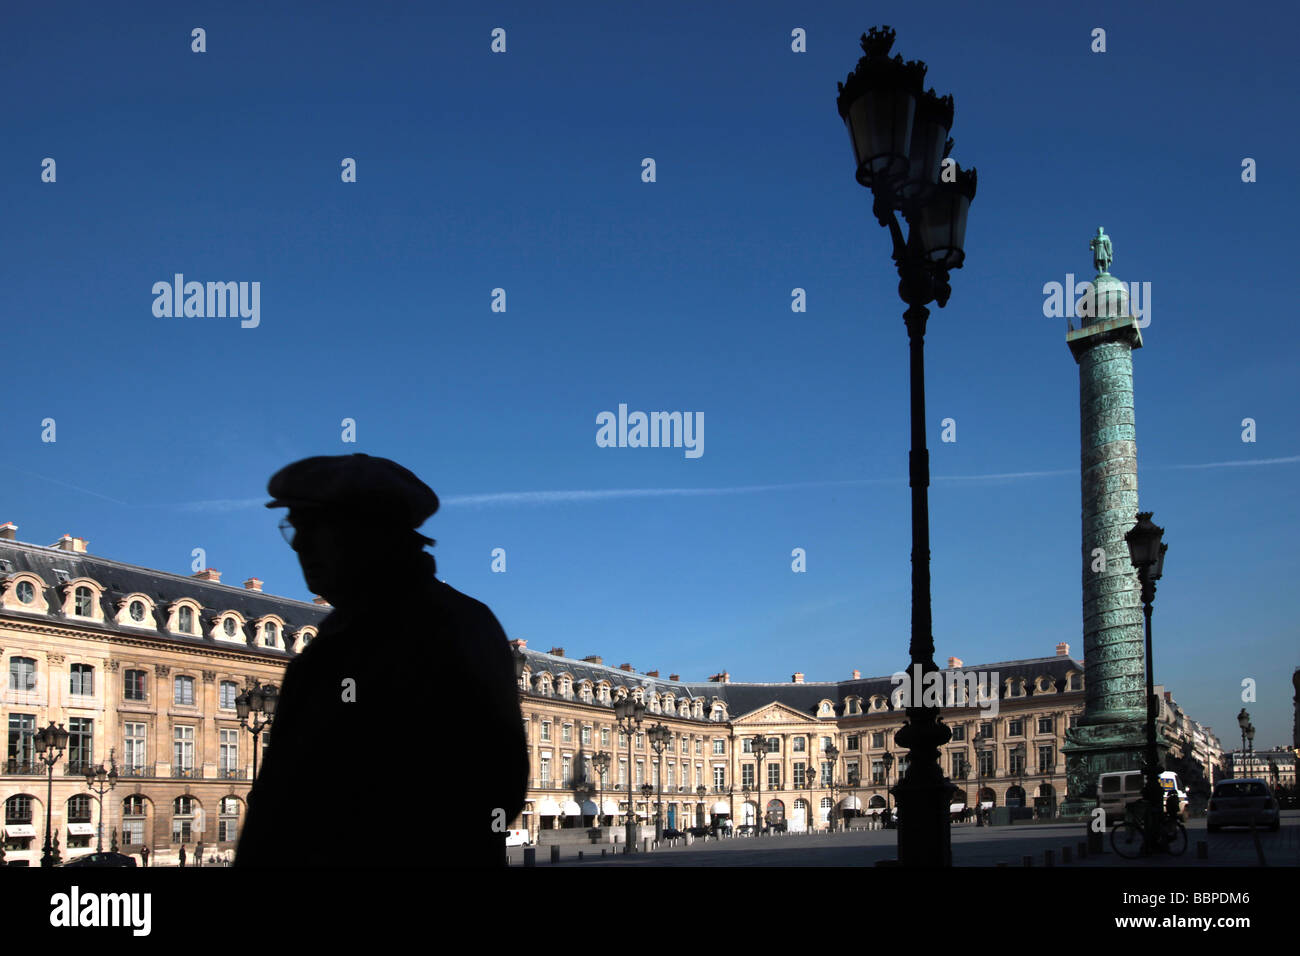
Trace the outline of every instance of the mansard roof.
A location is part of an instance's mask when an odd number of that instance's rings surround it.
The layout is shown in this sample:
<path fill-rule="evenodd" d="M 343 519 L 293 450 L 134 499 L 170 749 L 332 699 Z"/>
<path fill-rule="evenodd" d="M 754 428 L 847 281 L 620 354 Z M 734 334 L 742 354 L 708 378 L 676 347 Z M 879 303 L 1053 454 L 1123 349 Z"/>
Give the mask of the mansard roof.
<path fill-rule="evenodd" d="M 28 612 L 12 608 L 4 612 L 14 618 L 48 619 L 63 618 L 58 571 L 65 572 L 68 580 L 86 576 L 104 588 L 98 599 L 105 619 L 101 622 L 75 617 L 76 627 L 138 637 L 151 633 L 136 626 L 122 626 L 115 622 L 118 600 L 138 591 L 155 602 L 153 618 L 159 637 L 175 643 L 232 649 L 240 645 L 206 638 L 210 618 L 234 610 L 249 622 L 276 613 L 293 632 L 303 627 L 319 627 L 331 608 L 212 581 L 122 563 L 83 552 L 72 552 L 0 538 L 0 558 L 8 562 L 11 570 L 0 570 L 0 578 L 23 572 L 32 572 L 44 580 L 50 612 Z M 167 608 L 182 597 L 197 601 L 201 608 L 197 635 L 182 635 L 166 630 Z M 269 657 L 290 658 L 290 652 L 249 642 L 246 649 Z"/>

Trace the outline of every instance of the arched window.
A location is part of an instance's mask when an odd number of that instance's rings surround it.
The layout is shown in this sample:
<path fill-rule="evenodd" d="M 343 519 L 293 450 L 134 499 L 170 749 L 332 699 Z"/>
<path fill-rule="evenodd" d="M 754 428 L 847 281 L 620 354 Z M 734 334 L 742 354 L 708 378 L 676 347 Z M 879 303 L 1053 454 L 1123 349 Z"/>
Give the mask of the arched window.
<path fill-rule="evenodd" d="M 220 804 L 220 813 L 218 821 L 218 841 L 224 843 L 236 842 L 238 838 L 240 803 L 235 797 L 223 797 Z"/>
<path fill-rule="evenodd" d="M 144 798 L 138 794 L 133 794 L 123 799 L 122 810 L 122 826 L 123 842 L 129 846 L 139 846 L 145 844 L 145 824 L 146 806 Z"/>
<path fill-rule="evenodd" d="M 32 604 L 35 600 L 35 589 L 32 583 L 26 580 L 22 580 L 17 583 L 15 590 L 16 594 L 19 601 L 24 604 Z"/>
<path fill-rule="evenodd" d="M 194 841 L 194 827 L 197 804 L 194 798 L 188 795 L 183 795 L 176 798 L 173 803 L 172 842 L 187 843 Z"/>
<path fill-rule="evenodd" d="M 177 628 L 180 633 L 193 634 L 193 610 L 187 605 L 181 605 L 178 610 L 177 619 Z"/>
<path fill-rule="evenodd" d="M 263 642 L 264 646 L 277 647 L 277 625 L 273 622 L 266 622 L 263 627 Z"/>
<path fill-rule="evenodd" d="M 236 638 L 239 627 L 238 620 L 232 616 L 227 616 L 223 621 L 223 632 L 227 638 Z"/>
<path fill-rule="evenodd" d="M 73 613 L 78 616 L 89 617 L 93 616 L 93 592 L 89 587 L 83 586 L 79 586 L 75 589 L 74 596 L 74 609 Z"/>
<path fill-rule="evenodd" d="M 138 624 L 145 622 L 146 612 L 146 607 L 143 601 L 137 600 L 133 600 L 130 604 L 128 610 L 129 616 L 131 621 Z"/>

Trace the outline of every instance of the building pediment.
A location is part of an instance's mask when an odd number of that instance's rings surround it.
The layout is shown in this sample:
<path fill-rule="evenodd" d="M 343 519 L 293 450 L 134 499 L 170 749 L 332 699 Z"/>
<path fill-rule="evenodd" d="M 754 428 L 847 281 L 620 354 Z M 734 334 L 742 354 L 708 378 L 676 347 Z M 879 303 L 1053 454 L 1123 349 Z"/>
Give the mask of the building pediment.
<path fill-rule="evenodd" d="M 782 703 L 778 702 L 772 702 L 743 715 L 733 718 L 731 722 L 734 726 L 752 724 L 769 724 L 799 722 L 804 723 L 814 721 L 811 716 Z"/>

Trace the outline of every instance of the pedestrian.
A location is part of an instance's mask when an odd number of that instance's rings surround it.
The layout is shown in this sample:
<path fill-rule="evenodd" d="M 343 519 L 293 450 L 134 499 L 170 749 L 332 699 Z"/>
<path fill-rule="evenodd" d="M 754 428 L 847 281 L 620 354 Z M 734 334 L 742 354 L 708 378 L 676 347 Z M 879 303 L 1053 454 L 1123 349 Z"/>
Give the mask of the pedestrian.
<path fill-rule="evenodd" d="M 1176 790 L 1170 789 L 1167 796 L 1165 807 L 1166 815 L 1169 819 L 1174 820 L 1178 819 L 1180 811 L 1180 801 Z"/>
<path fill-rule="evenodd" d="M 150 851 L 147 845 L 142 847 L 141 853 L 143 864 L 146 868 L 149 864 Z"/>
<path fill-rule="evenodd" d="M 179 851 L 179 866 L 183 868 L 186 866 L 186 850 L 184 844 L 182 844 Z"/>
<path fill-rule="evenodd" d="M 201 840 L 197 845 L 195 855 L 195 865 L 201 867 L 203 864 L 203 853 L 204 845 Z"/>
<path fill-rule="evenodd" d="M 471 790 L 463 823 L 439 833 L 437 853 L 445 866 L 506 866 L 505 830 L 522 812 L 529 769 L 514 656 L 500 624 L 487 606 L 437 580 L 435 558 L 423 549 L 435 542 L 415 530 L 439 508 L 437 495 L 409 470 L 388 459 L 356 454 L 307 458 L 280 469 L 268 482 L 269 506 L 289 508 L 281 528 L 298 557 L 308 588 L 333 606 L 311 643 L 288 663 L 279 692 L 271 742 L 248 800 L 247 817 L 235 855 L 235 866 L 410 866 L 410 848 L 399 840 L 378 840 L 372 854 L 349 856 L 327 837 L 337 831 L 336 806 L 366 806 L 373 802 L 372 768 L 366 761 L 339 762 L 338 755 L 371 752 L 375 726 L 424 727 L 435 713 L 473 715 L 477 739 L 494 754 Z M 459 768 L 445 762 L 419 761 L 411 788 L 426 791 L 459 784 Z M 447 676 L 428 692 L 393 691 L 405 678 L 433 673 Z M 320 767 L 331 766 L 331 800 L 318 799 Z"/>

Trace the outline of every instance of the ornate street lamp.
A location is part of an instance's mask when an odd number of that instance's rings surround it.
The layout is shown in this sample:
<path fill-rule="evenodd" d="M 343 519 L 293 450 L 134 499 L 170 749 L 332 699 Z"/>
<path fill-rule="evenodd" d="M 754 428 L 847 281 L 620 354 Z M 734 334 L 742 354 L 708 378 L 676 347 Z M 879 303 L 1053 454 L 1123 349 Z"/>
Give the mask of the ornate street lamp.
<path fill-rule="evenodd" d="M 657 721 L 647 732 L 647 736 L 656 755 L 658 771 L 657 775 L 658 791 L 655 822 L 656 843 L 662 842 L 663 836 L 662 805 L 663 759 L 663 752 L 671 743 L 673 739 L 673 733 L 667 726 Z"/>
<path fill-rule="evenodd" d="M 828 823 L 830 832 L 835 832 L 836 826 L 836 795 L 839 785 L 836 779 L 837 763 L 840 752 L 832 741 L 823 751 L 828 760 L 830 767 L 828 786 L 832 803 Z"/>
<path fill-rule="evenodd" d="M 697 816 L 696 826 L 703 826 L 707 816 L 706 801 L 708 790 L 705 784 L 701 783 L 695 788 L 700 806 L 700 812 Z"/>
<path fill-rule="evenodd" d="M 87 788 L 96 794 L 99 802 L 99 817 L 97 843 L 97 852 L 103 853 L 102 837 L 104 808 L 103 803 L 104 794 L 115 787 L 118 778 L 118 774 L 115 761 L 115 749 L 110 749 L 110 769 L 106 772 L 102 763 L 96 767 L 87 766 L 85 773 Z"/>
<path fill-rule="evenodd" d="M 632 745 L 634 734 L 640 730 L 646 708 L 644 704 L 629 696 L 615 702 L 614 707 L 616 722 L 619 730 L 628 742 L 628 811 L 625 818 L 625 840 L 624 853 L 635 852 L 634 847 L 636 839 L 634 818 L 635 808 L 633 792 L 630 777 L 632 765 Z"/>
<path fill-rule="evenodd" d="M 1164 812 L 1162 792 L 1160 787 L 1156 729 L 1158 703 L 1154 694 L 1151 619 L 1157 581 L 1161 578 L 1164 558 L 1168 545 L 1160 541 L 1165 530 L 1151 523 L 1152 512 L 1137 513 L 1137 524 L 1126 533 L 1125 537 L 1129 547 L 1131 562 L 1138 572 L 1145 619 L 1147 714 L 1146 725 L 1146 747 L 1144 769 L 1146 779 L 1143 794 L 1146 804 L 1146 831 L 1145 848 L 1155 848 Z"/>
<path fill-rule="evenodd" d="M 804 782 L 809 791 L 808 806 L 808 833 L 811 835 L 814 831 L 814 824 L 815 820 L 814 813 L 815 792 L 818 788 L 817 779 L 817 769 L 812 766 L 812 762 L 809 760 L 809 765 L 805 771 L 805 778 Z"/>
<path fill-rule="evenodd" d="M 51 844 L 52 777 L 54 766 L 65 750 L 69 735 L 62 724 L 57 725 L 51 720 L 46 728 L 42 728 L 34 734 L 34 748 L 38 758 L 47 766 L 47 814 L 44 849 L 41 861 L 41 867 L 53 867 L 61 861 L 56 842 Z"/>
<path fill-rule="evenodd" d="M 767 815 L 762 804 L 762 777 L 763 763 L 770 750 L 765 736 L 760 734 L 752 738 L 751 747 L 757 761 L 757 810 L 758 826 L 757 835 L 761 836 L 767 823 Z"/>
<path fill-rule="evenodd" d="M 254 684 L 236 697 L 235 703 L 240 727 L 251 732 L 253 739 L 253 764 L 252 779 L 256 781 L 258 764 L 259 738 L 262 732 L 272 724 L 278 703 L 279 692 L 275 686 Z M 251 714 L 254 720 L 251 725 L 247 722 Z"/>
<path fill-rule="evenodd" d="M 873 212 L 879 224 L 890 229 L 892 254 L 900 279 L 899 296 L 908 306 L 904 314 L 910 345 L 911 439 L 909 482 L 912 489 L 912 609 L 910 658 L 921 675 L 936 671 L 931 610 L 928 486 L 930 482 L 926 430 L 923 345 L 929 302 L 944 308 L 950 296 L 949 271 L 963 266 L 967 217 L 976 189 L 976 173 L 948 160 L 954 111 L 952 98 L 923 90 L 926 64 L 888 56 L 896 35 L 888 26 L 872 29 L 860 39 L 865 55 L 838 90 L 837 108 L 849 131 L 858 182 L 873 193 Z M 898 839 L 900 862 L 907 866 L 951 866 L 950 802 L 955 786 L 945 778 L 939 763 L 939 748 L 952 737 L 937 707 L 927 706 L 917 687 L 907 709 L 907 721 L 894 740 L 911 752 L 908 767 L 896 790 L 903 816 Z M 899 223 L 898 212 L 909 226 L 906 238 Z"/>
<path fill-rule="evenodd" d="M 597 827 L 603 827 L 602 819 L 604 815 L 603 792 L 603 782 L 611 763 L 611 756 L 608 752 L 598 751 L 592 758 L 591 763 L 597 774 L 598 808 Z"/>
<path fill-rule="evenodd" d="M 890 783 L 892 767 L 894 762 L 894 756 L 892 752 L 887 749 L 882 757 L 886 775 L 886 819 L 892 823 L 892 809 L 890 805 Z"/>

